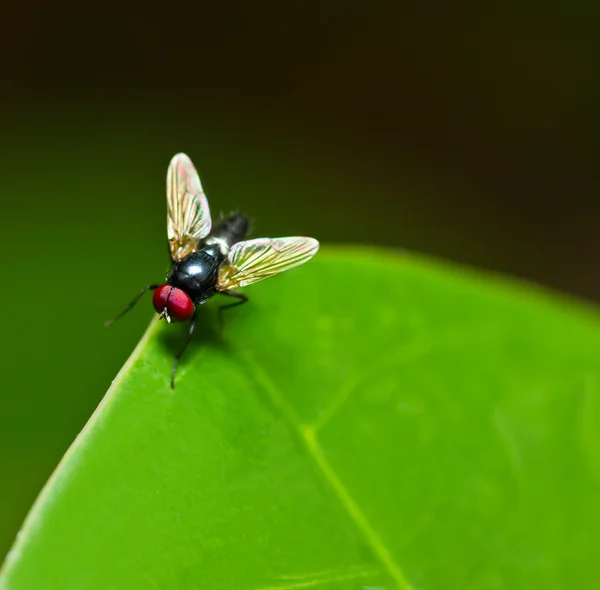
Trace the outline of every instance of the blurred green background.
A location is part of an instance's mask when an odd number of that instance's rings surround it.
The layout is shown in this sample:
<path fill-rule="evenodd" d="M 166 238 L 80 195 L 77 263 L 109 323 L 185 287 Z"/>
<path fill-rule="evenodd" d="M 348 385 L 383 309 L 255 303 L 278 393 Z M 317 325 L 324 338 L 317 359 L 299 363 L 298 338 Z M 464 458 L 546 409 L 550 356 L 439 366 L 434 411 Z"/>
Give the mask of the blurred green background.
<path fill-rule="evenodd" d="M 600 300 L 600 276 L 598 271 L 600 208 L 597 162 L 600 144 L 599 6 L 581 2 L 430 3 L 411 6 L 401 3 L 305 2 L 298 4 L 236 1 L 163 4 L 105 2 L 98 8 L 74 2 L 45 3 L 28 0 L 4 6 L 0 26 L 0 217 L 2 221 L 2 385 L 0 395 L 0 556 L 5 553 L 38 491 L 111 382 L 152 315 L 149 300 L 109 331 L 102 326 L 140 287 L 163 278 L 168 268 L 165 228 L 165 176 L 169 159 L 180 150 L 189 154 L 199 170 L 214 213 L 240 208 L 254 217 L 254 235 L 312 235 L 324 242 L 373 242 L 423 252 L 537 281 L 591 300 Z M 373 290 L 373 302 L 387 295 Z"/>

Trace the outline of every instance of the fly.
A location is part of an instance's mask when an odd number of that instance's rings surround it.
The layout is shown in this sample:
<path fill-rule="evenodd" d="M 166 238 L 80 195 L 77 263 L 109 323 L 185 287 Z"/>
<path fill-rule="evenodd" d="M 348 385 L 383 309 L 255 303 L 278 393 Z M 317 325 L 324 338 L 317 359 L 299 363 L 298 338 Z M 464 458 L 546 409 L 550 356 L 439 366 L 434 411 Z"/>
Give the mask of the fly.
<path fill-rule="evenodd" d="M 167 231 L 172 267 L 165 284 L 152 284 L 143 288 L 120 314 L 105 324 L 110 325 L 134 307 L 137 302 L 146 291 L 153 290 L 153 305 L 160 318 L 165 319 L 168 323 L 190 321 L 188 336 L 174 360 L 171 375 L 171 388 L 174 388 L 175 373 L 179 360 L 185 351 L 195 331 L 197 307 L 218 293 L 238 300 L 222 308 L 231 307 L 245 303 L 249 296 L 237 290 L 304 263 L 315 255 L 319 247 L 318 240 L 306 237 L 264 238 L 245 240 L 249 226 L 249 219 L 245 214 L 235 213 L 222 220 L 213 227 L 208 202 L 201 185 L 200 179 L 190 159 L 182 152 L 172 158 L 167 175 Z"/>

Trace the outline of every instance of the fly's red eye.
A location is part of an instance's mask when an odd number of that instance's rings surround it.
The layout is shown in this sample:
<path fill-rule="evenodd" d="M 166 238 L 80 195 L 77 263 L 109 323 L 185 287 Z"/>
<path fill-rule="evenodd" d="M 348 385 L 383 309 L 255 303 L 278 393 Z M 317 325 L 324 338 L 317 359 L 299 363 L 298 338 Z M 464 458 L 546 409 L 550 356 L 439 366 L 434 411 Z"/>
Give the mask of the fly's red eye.
<path fill-rule="evenodd" d="M 190 318 L 194 312 L 194 305 L 190 297 L 181 289 L 175 288 L 170 285 L 162 285 L 154 291 L 153 298 L 153 305 L 158 314 L 162 312 L 166 304 L 168 313 L 172 321 L 184 321 Z"/>

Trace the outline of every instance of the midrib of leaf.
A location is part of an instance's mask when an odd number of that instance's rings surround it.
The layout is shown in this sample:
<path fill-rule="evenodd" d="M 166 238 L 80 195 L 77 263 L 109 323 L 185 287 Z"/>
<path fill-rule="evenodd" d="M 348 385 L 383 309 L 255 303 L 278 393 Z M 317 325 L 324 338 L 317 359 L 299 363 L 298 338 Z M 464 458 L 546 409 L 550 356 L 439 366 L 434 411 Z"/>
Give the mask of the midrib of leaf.
<path fill-rule="evenodd" d="M 318 472 L 326 481 L 385 569 L 396 583 L 400 590 L 413 590 L 401 568 L 372 525 L 326 458 L 320 446 L 316 433 L 316 429 L 310 424 L 303 424 L 293 408 L 267 374 L 248 352 L 242 349 L 234 348 L 236 354 L 244 363 L 275 406 L 280 410 L 293 434 L 298 438 L 312 460 Z"/>

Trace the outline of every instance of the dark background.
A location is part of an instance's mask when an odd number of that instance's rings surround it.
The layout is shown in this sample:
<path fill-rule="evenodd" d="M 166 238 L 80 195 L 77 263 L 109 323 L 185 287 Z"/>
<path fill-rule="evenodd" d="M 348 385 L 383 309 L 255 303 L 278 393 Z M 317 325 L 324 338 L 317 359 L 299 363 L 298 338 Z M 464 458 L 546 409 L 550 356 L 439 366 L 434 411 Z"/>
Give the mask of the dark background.
<path fill-rule="evenodd" d="M 6 550 L 41 485 L 98 402 L 139 337 L 151 313 L 148 301 L 110 331 L 101 326 L 143 285 L 163 278 L 168 265 L 165 241 L 165 174 L 170 157 L 179 150 L 188 153 L 200 171 L 214 214 L 239 207 L 253 215 L 256 235 L 312 235 L 324 242 L 372 242 L 422 252 L 539 282 L 590 300 L 600 300 L 599 254 L 600 182 L 596 167 L 600 134 L 600 61 L 599 8 L 591 2 L 418 3 L 414 6 L 399 2 L 206 2 L 162 4 L 105 2 L 96 7 L 77 2 L 28 2 L 3 5 L 0 21 L 0 212 L 2 224 L 2 386 L 0 392 L 0 554 Z"/>

